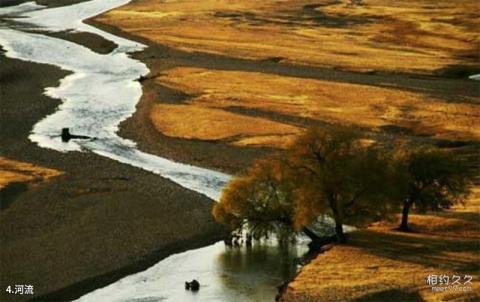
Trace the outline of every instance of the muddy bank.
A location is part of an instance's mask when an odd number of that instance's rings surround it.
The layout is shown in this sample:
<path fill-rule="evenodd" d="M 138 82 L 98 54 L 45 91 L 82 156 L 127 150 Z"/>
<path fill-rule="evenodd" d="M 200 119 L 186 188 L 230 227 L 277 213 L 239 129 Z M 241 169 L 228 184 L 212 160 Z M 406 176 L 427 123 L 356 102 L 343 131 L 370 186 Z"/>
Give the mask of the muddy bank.
<path fill-rule="evenodd" d="M 39 148 L 27 139 L 33 125 L 46 115 L 53 112 L 60 102 L 41 95 L 44 88 L 57 85 L 59 79 L 65 76 L 65 72 L 51 66 L 35 64 L 9 59 L 0 55 L 1 113 L 1 154 L 5 157 L 32 163 L 66 172 L 49 182 L 24 192 L 20 190 L 9 207 L 0 213 L 1 258 L 1 288 L 17 284 L 30 284 L 34 286 L 35 297 L 53 293 L 49 297 L 58 300 L 68 300 L 114 281 L 125 275 L 144 269 L 170 254 L 205 245 L 217 240 L 224 230 L 214 223 L 210 213 L 212 201 L 153 174 L 93 154 L 76 152 L 62 153 Z M 2 290 L 1 301 L 17 301 L 32 297 L 9 295 Z"/>

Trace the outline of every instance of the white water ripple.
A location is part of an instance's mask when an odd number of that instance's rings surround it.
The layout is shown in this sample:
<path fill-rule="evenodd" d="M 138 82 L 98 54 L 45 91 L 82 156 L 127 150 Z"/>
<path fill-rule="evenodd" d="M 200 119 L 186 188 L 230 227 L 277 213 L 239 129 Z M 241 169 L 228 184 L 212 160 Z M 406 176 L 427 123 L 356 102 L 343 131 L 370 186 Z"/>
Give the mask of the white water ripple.
<path fill-rule="evenodd" d="M 22 7 L 0 9 L 0 15 L 15 14 L 20 17 L 19 21 L 41 27 L 50 31 L 74 30 L 85 31 L 97 34 L 119 45 L 112 53 L 104 55 L 96 53 L 86 47 L 64 40 L 35 33 L 31 33 L 9 28 L 0 28 L 0 44 L 6 52 L 6 56 L 26 61 L 54 65 L 73 73 L 61 80 L 59 86 L 47 88 L 45 94 L 63 101 L 56 112 L 43 119 L 35 125 L 29 138 L 41 147 L 48 148 L 63 152 L 74 151 L 90 151 L 109 158 L 156 173 L 177 183 L 184 187 L 205 195 L 215 200 L 219 199 L 222 188 L 229 181 L 229 175 L 222 173 L 176 162 L 139 151 L 134 142 L 120 137 L 116 134 L 119 124 L 132 115 L 142 94 L 141 84 L 135 80 L 149 72 L 144 63 L 130 58 L 127 54 L 145 48 L 142 44 L 118 37 L 82 23 L 83 20 L 129 2 L 125 0 L 94 0 L 70 6 L 48 9 L 40 9 L 25 13 Z M 91 136 L 93 140 L 72 140 L 62 143 L 59 133 L 65 127 L 70 128 L 72 134 Z"/>

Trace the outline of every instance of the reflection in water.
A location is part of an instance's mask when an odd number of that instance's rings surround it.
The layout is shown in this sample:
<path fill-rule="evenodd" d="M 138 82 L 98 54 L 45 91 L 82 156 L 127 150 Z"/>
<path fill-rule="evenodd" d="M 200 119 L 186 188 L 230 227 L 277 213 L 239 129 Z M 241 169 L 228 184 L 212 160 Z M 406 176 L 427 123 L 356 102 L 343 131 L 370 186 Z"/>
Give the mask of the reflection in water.
<path fill-rule="evenodd" d="M 225 288 L 232 291 L 232 295 L 236 295 L 239 291 L 254 300 L 261 298 L 271 298 L 275 296 L 276 292 L 275 287 L 294 276 L 297 271 L 297 259 L 306 251 L 303 247 L 297 248 L 292 246 L 288 247 L 281 247 L 271 243 L 257 245 L 245 248 L 231 248 L 222 253 L 218 254 L 215 262 L 220 270 L 223 272 L 218 278 Z"/>
<path fill-rule="evenodd" d="M 115 283 L 86 295 L 82 297 L 78 301 L 191 301 L 273 301 L 277 293 L 276 287 L 296 274 L 298 261 L 308 250 L 306 242 L 302 242 L 286 247 L 277 246 L 275 239 L 255 244 L 251 247 L 231 248 L 225 246 L 222 241 L 204 248 L 189 251 L 171 256 L 145 271 L 126 277 Z M 196 293 L 184 290 L 184 282 L 192 279 L 198 279 L 201 285 L 200 291 Z"/>

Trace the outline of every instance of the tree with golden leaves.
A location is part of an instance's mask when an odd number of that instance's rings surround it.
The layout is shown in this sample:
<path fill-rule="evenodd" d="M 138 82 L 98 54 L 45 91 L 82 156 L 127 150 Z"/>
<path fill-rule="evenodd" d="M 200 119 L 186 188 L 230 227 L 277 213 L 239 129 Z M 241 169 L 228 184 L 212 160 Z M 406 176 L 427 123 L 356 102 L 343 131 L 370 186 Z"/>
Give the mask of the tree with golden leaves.
<path fill-rule="evenodd" d="M 314 240 L 316 235 L 307 228 L 320 216 L 328 215 L 335 220 L 335 229 L 338 240 L 344 243 L 343 223 L 359 226 L 383 217 L 394 210 L 393 203 L 388 202 L 392 186 L 390 164 L 381 153 L 372 146 L 365 146 L 357 133 L 348 128 L 311 128 L 295 142 L 283 156 L 272 157 L 258 161 L 244 174 L 233 179 L 226 188 L 219 203 L 215 206 L 213 213 L 217 221 L 228 224 L 233 228 L 238 228 L 246 225 L 255 232 L 264 232 L 274 231 L 278 233 L 291 230 L 303 231 Z"/>
<path fill-rule="evenodd" d="M 366 144 L 358 132 L 341 127 L 333 128 L 313 128 L 309 130 L 295 142 L 288 153 L 290 167 L 295 170 L 295 178 L 298 184 L 295 190 L 296 201 L 294 223 L 296 228 L 310 224 L 321 215 L 331 216 L 335 222 L 335 230 L 338 241 L 343 243 L 346 239 L 343 228 L 344 224 L 360 227 L 393 213 L 397 209 L 393 199 L 394 193 L 392 166 L 386 156 L 373 144 Z"/>
<path fill-rule="evenodd" d="M 292 195 L 291 178 L 287 175 L 288 171 L 282 167 L 282 161 L 277 157 L 272 156 L 267 158 L 258 160 L 243 174 L 233 178 L 226 187 L 223 192 L 220 202 L 214 206 L 213 213 L 216 220 L 230 226 L 232 230 L 238 230 L 246 228 L 254 237 L 261 237 L 273 232 L 285 237 L 291 234 L 293 222 L 294 212 Z"/>

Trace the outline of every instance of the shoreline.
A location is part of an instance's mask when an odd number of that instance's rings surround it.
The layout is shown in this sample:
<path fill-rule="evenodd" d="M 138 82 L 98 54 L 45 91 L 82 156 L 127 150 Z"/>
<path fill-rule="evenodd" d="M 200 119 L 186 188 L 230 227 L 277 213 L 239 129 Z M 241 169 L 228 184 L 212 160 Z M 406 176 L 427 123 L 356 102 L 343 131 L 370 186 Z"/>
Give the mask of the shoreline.
<path fill-rule="evenodd" d="M 473 83 L 468 85 L 468 80 L 462 80 L 439 77 L 403 74 L 363 74 L 304 66 L 294 66 L 292 71 L 287 70 L 293 66 L 261 61 L 241 59 L 198 53 L 191 54 L 171 49 L 126 33 L 119 29 L 88 19 L 85 23 L 92 24 L 113 33 L 148 45 L 152 49 L 147 49 L 143 52 L 133 54 L 132 57 L 148 64 L 148 56 L 165 56 L 166 60 L 164 70 L 174 66 L 190 65 L 207 66 L 214 68 L 230 68 L 234 70 L 245 64 L 243 69 L 274 73 L 295 75 L 308 78 L 328 78 L 335 81 L 350 81 L 356 83 L 369 83 L 374 86 L 375 81 L 392 76 L 394 79 L 388 85 L 394 86 L 396 80 L 405 87 L 410 83 L 413 87 L 408 88 L 417 91 L 423 90 L 422 85 L 427 83 L 425 90 L 431 93 L 442 93 L 435 91 L 435 87 L 442 87 L 446 91 L 442 84 L 453 81 L 466 82 L 468 87 L 473 87 Z M 156 98 L 145 99 L 145 93 L 137 105 L 137 109 L 132 117 L 121 123 L 119 130 L 120 136 L 132 139 L 138 143 L 140 150 L 162 155 L 175 160 L 230 172 L 236 172 L 246 166 L 252 160 L 258 156 L 273 151 L 269 149 L 229 147 L 222 142 L 217 143 L 169 138 L 157 132 L 149 120 L 148 113 Z M 189 242 L 179 242 L 171 244 L 171 251 L 179 250 L 171 253 L 160 250 L 153 250 L 137 261 L 113 270 L 44 294 L 34 299 L 55 300 L 66 297 L 75 297 L 112 282 L 132 273 L 140 271 L 167 257 L 172 254 L 193 248 L 207 245 L 216 241 L 217 234 L 215 229 L 206 239 L 191 238 Z M 64 163 L 55 163 L 56 151 L 40 150 L 41 159 L 27 155 L 20 156 L 38 162 L 57 165 L 59 167 L 69 167 L 67 173 L 79 168 L 65 162 L 81 159 L 85 161 L 93 160 L 97 156 L 78 154 L 71 155 L 63 154 Z M 228 154 L 224 159 L 215 161 L 196 157 L 195 150 L 199 148 L 206 153 L 206 157 L 216 153 Z M 226 158 L 240 156 L 237 162 L 225 163 Z M 140 169 L 128 166 L 124 173 L 129 175 L 128 171 Z M 181 91 L 171 92 L 174 97 L 181 97 Z M 28 146 L 29 150 L 37 150 L 38 146 Z M 144 92 L 149 80 L 142 84 Z M 177 186 L 167 181 L 166 186 Z M 16 154 L 13 148 L 8 154 Z M 109 162 L 109 159 L 101 159 L 101 162 Z M 155 83 L 148 89 L 153 90 Z M 163 93 L 170 93 L 163 88 Z M 166 53 L 160 53 L 163 48 Z M 20 201 L 25 203 L 28 199 Z M 167 246 L 161 249 L 169 249 Z M 213 58 L 212 62 L 207 61 Z M 110 166 L 106 163 L 103 166 Z M 205 244 L 200 242 L 209 242 Z"/>
<path fill-rule="evenodd" d="M 204 240 L 190 243 L 185 243 L 179 242 L 175 243 L 170 246 L 157 251 L 153 251 L 138 261 L 112 271 L 80 281 L 76 283 L 52 292 L 27 300 L 30 301 L 50 301 L 69 300 L 69 301 L 77 299 L 84 295 L 109 285 L 123 278 L 145 270 L 151 267 L 157 263 L 173 255 L 208 246 L 221 240 L 215 236 Z"/>
<path fill-rule="evenodd" d="M 124 202 L 129 202 L 133 196 L 123 189 L 125 181 L 130 182 L 129 186 L 139 187 L 143 190 L 156 192 L 150 187 L 161 186 L 161 190 L 167 189 L 168 195 L 175 194 L 183 197 L 181 204 L 185 204 L 203 218 L 188 218 L 191 214 L 178 214 L 186 217 L 178 219 L 179 223 L 174 223 L 172 229 L 188 229 L 189 234 L 179 234 L 178 239 L 167 239 L 163 244 L 161 237 L 151 239 L 150 247 L 142 251 L 128 252 L 128 247 L 122 251 L 132 259 L 119 261 L 120 265 L 113 263 L 112 268 L 98 274 L 82 277 L 70 284 L 67 280 L 64 285 L 57 288 L 36 288 L 40 295 L 32 300 L 71 300 L 98 288 L 108 285 L 126 276 L 143 270 L 171 255 L 192 249 L 209 245 L 220 240 L 223 236 L 224 229 L 213 221 L 210 214 L 211 201 L 206 197 L 183 188 L 152 173 L 107 159 L 91 153 L 70 152 L 65 154 L 50 150 L 40 148 L 28 140 L 26 133 L 14 138 L 2 131 L 2 138 L 9 146 L 2 146 L 1 154 L 10 158 L 61 170 L 67 174 L 58 177 L 31 189 L 18 193 L 11 205 L 0 213 L 2 218 L 2 261 L 2 286 L 11 283 L 13 279 L 19 279 L 14 275 L 23 275 L 15 269 L 16 260 L 11 258 L 11 254 L 7 254 L 8 247 L 18 245 L 22 234 L 14 235 L 18 224 L 30 224 L 24 219 L 33 220 L 30 216 L 18 212 L 29 209 L 33 216 L 38 207 L 48 206 L 49 201 L 65 194 L 74 196 L 61 197 L 66 203 L 85 202 L 83 195 L 94 195 L 98 202 L 110 202 L 111 206 L 118 207 L 119 199 L 124 195 Z M 88 179 L 94 172 L 82 167 L 85 161 L 92 162 L 107 173 L 96 179 Z M 39 69 L 38 64 L 11 59 L 0 56 L 3 65 L 9 59 L 16 68 L 22 65 L 29 69 L 34 68 Z M 47 103 L 45 112 L 53 112 L 60 102 L 41 96 Z M 35 280 L 34 273 L 37 262 L 34 262 L 24 273 L 24 279 Z M 72 249 L 70 239 L 64 238 L 61 246 L 54 246 L 57 250 Z M 55 211 L 52 215 L 72 215 L 71 219 L 83 219 L 79 213 L 62 213 L 65 211 Z M 35 237 L 38 232 L 48 231 L 35 225 L 35 230 L 23 232 Z M 175 200 L 164 202 L 166 206 L 172 203 L 170 212 L 179 212 L 179 206 L 174 204 Z M 76 185 L 90 192 L 72 192 L 65 192 Z M 87 257 L 90 263 L 104 262 L 99 256 Z M 107 192 L 96 189 L 101 183 L 111 186 Z M 192 225 L 180 227 L 179 222 L 186 220 L 193 220 Z M 135 237 L 142 236 L 143 229 L 132 230 Z M 3 292 L 0 296 L 7 301 L 17 297 L 5 295 Z M 132 180 L 138 177 L 146 178 L 135 184 L 131 184 Z M 103 195 L 115 190 L 119 191 L 110 198 Z M 41 67 L 51 69 L 41 74 L 51 74 L 56 67 Z M 202 228 L 198 224 L 202 219 L 206 219 Z M 61 78 L 66 72 L 61 72 L 55 78 Z M 161 221 L 161 217 L 157 217 L 161 226 L 166 227 Z M 55 81 L 49 78 L 49 86 Z M 113 229 L 104 233 L 107 237 Z M 56 273 L 48 277 L 56 279 Z M 31 252 L 35 252 L 36 248 L 31 246 Z M 83 250 L 88 247 L 81 244 Z M 7 108 L 4 112 L 8 112 L 11 108 Z M 55 225 L 57 221 L 49 221 Z M 73 273 L 72 281 L 76 279 Z M 19 139 L 22 143 L 14 142 Z M 161 206 L 160 211 L 166 210 Z M 140 195 L 139 199 L 146 199 Z M 35 205 L 28 204 L 35 201 Z M 113 170 L 110 174 L 107 169 Z M 104 222 L 99 222 L 99 227 Z M 23 110 L 17 106 L 17 110 Z M 37 111 L 37 115 L 43 114 Z M 8 123 L 8 117 L 4 121 Z M 9 259 L 8 263 L 3 259 Z"/>
<path fill-rule="evenodd" d="M 176 51 L 150 41 L 124 32 L 120 29 L 89 19 L 89 23 L 108 31 L 140 42 L 148 46 L 143 53 L 137 53 L 132 56 L 142 61 L 150 68 L 151 74 L 142 82 L 144 91 L 163 91 L 163 98 L 160 102 L 166 102 L 165 97 L 172 97 L 168 101 L 180 102 L 190 97 L 179 91 L 174 91 L 170 88 L 155 84 L 151 79 L 156 77 L 155 67 L 158 73 L 175 66 L 186 66 L 195 65 L 195 56 L 211 56 L 203 54 L 194 54 L 190 60 L 182 59 L 175 64 L 175 55 Z M 149 110 L 155 103 L 154 98 L 146 98 L 144 94 L 137 106 L 137 110 L 133 116 L 121 124 L 120 129 L 121 136 L 130 138 L 138 142 L 141 149 L 147 148 L 150 152 L 177 159 L 179 154 L 165 154 L 163 150 L 153 147 L 156 140 L 169 141 L 182 141 L 181 139 L 169 138 L 155 130 L 149 118 Z M 464 79 L 455 79 L 436 76 L 429 76 L 410 74 L 393 74 L 394 82 L 397 78 L 402 84 L 402 77 L 406 84 L 411 83 L 412 87 L 402 89 L 426 92 L 421 89 L 424 83 L 430 83 L 425 87 L 428 93 L 434 93 L 446 99 L 457 96 L 455 90 L 450 91 L 450 84 L 463 86 L 458 83 L 466 83 L 472 87 L 477 83 Z M 226 62 L 219 63 L 214 59 L 214 68 L 219 66 L 224 67 L 230 59 L 233 63 L 231 69 L 235 69 L 239 61 L 248 63 L 245 67 L 239 69 L 249 69 L 251 65 L 259 62 L 254 60 L 244 60 L 213 55 L 210 57 Z M 280 287 L 277 299 L 281 299 L 288 290 L 288 286 L 301 272 L 307 263 L 292 280 L 288 280 Z M 148 130 L 150 134 L 139 139 L 138 134 L 131 130 L 142 127 Z M 380 75 L 356 74 L 353 82 L 363 82 L 357 77 L 370 77 L 378 79 Z M 216 163 L 198 161 L 194 163 L 211 168 L 217 168 Z M 166 65 L 159 69 L 153 61 L 160 58 L 167 62 L 161 62 Z M 268 72 L 277 70 L 275 64 L 264 63 Z M 312 71 L 319 70 L 319 74 L 311 74 L 312 77 L 321 77 L 324 70 L 312 68 Z M 324 251 L 320 250 L 317 254 L 312 256 L 310 262 L 319 257 Z M 209 143 L 192 140 L 182 140 L 194 143 Z M 364 80 L 374 86 L 375 80 Z M 461 87 L 460 90 L 468 92 L 469 88 Z M 441 87 L 440 92 L 434 91 L 436 87 Z M 331 70 L 335 74 L 342 74 L 342 72 Z M 181 51 L 177 51 L 181 56 L 186 55 Z M 300 66 L 301 71 L 309 68 Z M 284 65 L 282 67 L 276 66 L 280 69 L 289 67 Z M 479 145 L 475 142 L 466 142 L 467 145 L 471 143 Z M 204 66 L 202 62 L 196 65 Z M 390 75 L 384 73 L 384 78 Z M 150 140 L 142 141 L 145 137 Z M 470 90 L 472 94 L 475 94 L 474 90 Z M 446 91 L 449 91 L 445 95 L 441 95 Z M 216 142 L 218 146 L 223 142 Z M 343 74 L 350 75 L 349 71 Z M 442 85 L 448 81 L 448 85 Z M 227 167 L 226 171 L 232 171 Z M 159 50 L 167 49 L 163 52 Z M 262 68 L 258 67 L 257 71 Z"/>
<path fill-rule="evenodd" d="M 195 52 L 190 53 L 170 48 L 161 44 L 127 33 L 119 28 L 99 22 L 92 18 L 88 23 L 107 31 L 146 44 L 147 48 L 141 53 L 136 53 L 132 56 L 148 65 L 151 72 L 142 83 L 144 90 L 155 91 L 163 91 L 159 94 L 164 97 L 160 102 L 170 103 L 172 98 L 177 103 L 189 98 L 190 96 L 161 85 L 153 83 L 153 79 L 164 71 L 177 66 L 191 66 L 227 70 L 243 70 L 267 73 L 295 76 L 302 78 L 325 79 L 334 81 L 370 85 L 378 87 L 386 87 L 435 95 L 447 100 L 459 102 L 464 96 L 479 96 L 475 89 L 477 82 L 464 78 L 448 77 L 440 75 L 430 75 L 403 73 L 388 73 L 384 72 L 362 73 L 306 66 L 289 65 L 257 60 L 234 58 L 219 55 Z M 173 159 L 185 158 L 178 154 L 169 153 L 160 147 L 154 147 L 157 141 L 183 141 L 200 144 L 205 144 L 209 142 L 183 139 L 170 138 L 156 131 L 153 126 L 148 114 L 155 103 L 155 99 L 147 99 L 144 94 L 137 106 L 137 110 L 133 116 L 121 124 L 120 129 L 121 136 L 130 138 L 138 142 L 141 149 Z M 230 173 L 236 168 L 219 166 L 214 162 L 193 159 L 195 164 L 210 168 L 224 169 Z M 278 299 L 282 298 L 295 277 L 284 282 L 284 287 L 279 289 Z M 139 139 L 131 129 L 137 129 L 142 126 L 150 134 Z M 456 141 L 443 140 L 437 140 L 437 144 L 448 146 L 448 141 L 455 145 Z M 466 145 L 478 146 L 478 142 L 465 142 Z M 311 260 L 317 258 L 324 251 L 320 251 L 317 255 L 312 256 Z M 222 140 L 213 144 L 223 145 Z M 272 150 L 262 150 L 267 153 Z M 146 137 L 149 140 L 143 141 Z"/>
<path fill-rule="evenodd" d="M 59 80 L 68 74 L 57 67 L 7 58 L 2 54 L 0 58 L 2 68 L 0 75 L 2 90 L 2 156 L 60 170 L 65 174 L 15 196 L 15 200 L 10 207 L 1 212 L 2 264 L 2 285 L 30 283 L 35 286 L 35 296 L 11 296 L 2 291 L 1 297 L 7 301 L 33 299 L 71 300 L 91 291 L 109 284 L 123 277 L 145 269 L 172 254 L 208 245 L 221 239 L 225 229 L 214 222 L 210 214 L 211 200 L 149 172 L 90 153 L 75 152 L 63 153 L 41 148 L 27 139 L 34 124 L 47 115 L 55 111 L 61 101 L 51 99 L 43 95 L 44 88 L 58 85 Z M 188 225 L 182 221 L 192 221 Z M 173 219 L 174 212 L 178 219 Z M 25 253 L 30 255 L 27 259 Z"/>

